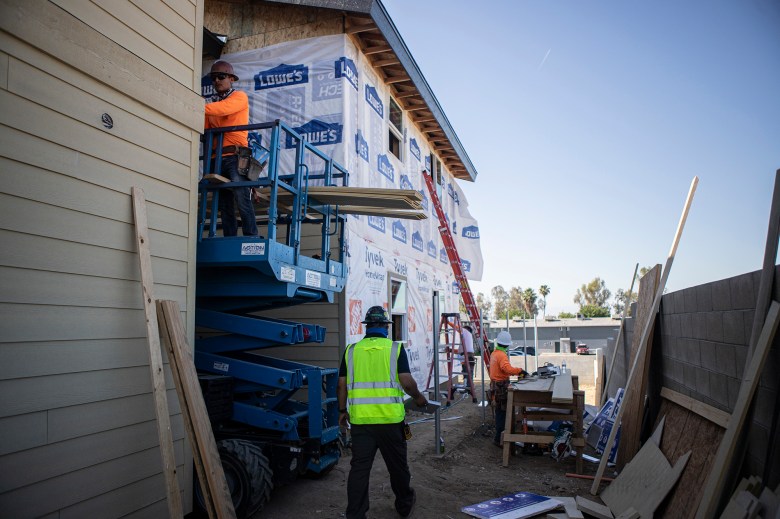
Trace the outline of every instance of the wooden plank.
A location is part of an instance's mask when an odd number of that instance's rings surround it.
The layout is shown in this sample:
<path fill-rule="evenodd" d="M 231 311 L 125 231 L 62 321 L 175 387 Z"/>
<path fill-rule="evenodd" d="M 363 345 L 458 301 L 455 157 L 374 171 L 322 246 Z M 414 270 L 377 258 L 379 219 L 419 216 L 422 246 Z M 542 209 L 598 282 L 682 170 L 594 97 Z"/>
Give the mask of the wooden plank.
<path fill-rule="evenodd" d="M 565 514 L 568 518 L 573 519 L 584 519 L 584 517 L 577 507 L 576 501 L 574 497 L 562 496 L 548 496 L 563 503 L 563 506 L 565 510 Z"/>
<path fill-rule="evenodd" d="M 608 507 L 587 499 L 581 496 L 576 496 L 577 507 L 580 511 L 593 516 L 599 519 L 613 519 L 613 514 Z"/>
<path fill-rule="evenodd" d="M 512 384 L 512 387 L 517 391 L 526 391 L 549 392 L 553 386 L 554 378 L 530 378 L 528 379 L 522 379 L 519 381 Z"/>
<path fill-rule="evenodd" d="M 699 508 L 696 515 L 697 519 L 713 517 L 716 513 L 720 498 L 725 490 L 726 469 L 731 466 L 736 446 L 736 440 L 741 431 L 760 378 L 761 372 L 778 327 L 780 320 L 780 303 L 772 301 L 767 314 L 767 318 L 749 365 L 745 369 L 736 404 L 724 436 L 719 445 L 705 488 Z"/>
<path fill-rule="evenodd" d="M 358 214 L 374 216 L 382 216 L 401 219 L 422 220 L 427 219 L 427 213 L 420 211 L 412 211 L 393 209 L 378 207 L 352 206 L 350 205 L 339 205 L 338 208 L 339 213 L 344 214 Z"/>
<path fill-rule="evenodd" d="M 324 205 L 340 205 L 378 207 L 390 209 L 397 209 L 418 210 L 422 209 L 422 196 L 419 191 L 405 189 L 363 188 L 335 186 L 312 186 L 308 188 L 307 195 L 310 200 L 314 200 Z M 292 194 L 284 190 L 280 189 L 278 193 L 278 202 L 283 203 L 292 198 Z M 263 188 L 259 191 L 261 196 L 268 198 L 270 194 L 270 188 Z"/>
<path fill-rule="evenodd" d="M 207 180 L 209 183 L 216 184 L 229 183 L 230 179 L 221 175 L 217 174 L 208 174 L 203 176 L 203 179 Z"/>
<path fill-rule="evenodd" d="M 570 373 L 566 373 L 554 377 L 553 391 L 551 400 L 555 403 L 571 403 L 573 400 L 573 395 L 572 378 Z"/>
<path fill-rule="evenodd" d="M 724 428 L 727 428 L 731 415 L 726 412 L 665 387 L 661 388 L 661 396 L 694 413 Z"/>
<path fill-rule="evenodd" d="M 653 330 L 657 308 L 653 311 L 653 302 L 657 293 L 661 267 L 657 264 L 640 279 L 637 309 L 637 323 L 644 323 L 646 319 L 650 319 L 651 324 L 647 337 L 641 337 L 638 333 L 633 334 L 631 343 L 630 356 L 626 365 L 638 366 L 634 377 L 628 380 L 626 384 L 626 392 L 622 405 L 627 407 L 628 411 L 622 421 L 620 443 L 618 447 L 617 465 L 619 470 L 639 451 L 642 420 L 644 416 L 645 397 L 647 390 L 647 383 L 649 371 L 649 362 L 653 341 Z"/>
<path fill-rule="evenodd" d="M 686 201 L 664 269 L 661 282 L 659 284 L 652 310 L 648 315 L 643 325 L 640 343 L 640 350 L 646 343 L 656 314 L 658 310 L 663 292 L 677 249 L 698 182 L 698 177 L 693 178 Z M 590 494 L 597 495 L 601 478 L 606 468 L 609 456 L 602 456 Z M 620 427 L 612 427 L 605 447 L 604 452 L 610 452 L 614 444 L 617 431 Z M 620 424 L 627 405 L 621 405 L 614 420 L 614 424 Z M 628 377 L 629 382 L 633 379 L 638 363 L 634 362 Z M 624 399 L 628 398 L 631 389 L 627 383 L 626 393 Z"/>
<path fill-rule="evenodd" d="M 167 402 L 166 389 L 160 345 L 157 315 L 154 305 L 154 287 L 146 209 L 145 195 L 142 189 L 134 187 L 132 190 L 133 212 L 135 223 L 135 235 L 141 274 L 141 284 L 146 322 L 147 339 L 149 351 L 149 363 L 156 414 L 156 422 L 166 484 L 169 516 L 173 518 L 184 517 L 174 455 L 170 418 Z"/>
<path fill-rule="evenodd" d="M 209 517 L 223 519 L 236 517 L 229 488 L 227 484 L 203 397 L 200 388 L 194 364 L 187 341 L 186 334 L 182 323 L 178 304 L 174 301 L 157 301 L 157 311 L 160 315 L 161 334 L 169 356 L 188 434 L 192 444 L 194 460 Z"/>
<path fill-rule="evenodd" d="M 599 408 L 603 407 L 604 404 L 609 395 L 609 384 L 612 379 L 612 375 L 619 349 L 621 337 L 625 328 L 625 322 L 626 316 L 630 307 L 631 301 L 627 299 L 621 317 L 621 321 L 617 336 L 614 345 L 614 349 L 607 374 L 601 391 L 600 398 L 596 398 L 596 402 L 599 402 Z M 634 272 L 628 294 L 633 293 L 634 284 L 637 278 L 637 274 L 639 263 L 636 263 Z M 597 391 L 599 391 L 599 385 L 597 385 Z"/>

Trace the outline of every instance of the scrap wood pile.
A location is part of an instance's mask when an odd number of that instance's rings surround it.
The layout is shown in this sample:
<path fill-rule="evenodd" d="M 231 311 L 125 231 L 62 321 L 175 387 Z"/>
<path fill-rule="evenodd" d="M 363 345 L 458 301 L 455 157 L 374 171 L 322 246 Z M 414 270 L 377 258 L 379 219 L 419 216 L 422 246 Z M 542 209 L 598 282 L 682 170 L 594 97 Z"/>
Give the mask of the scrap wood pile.
<path fill-rule="evenodd" d="M 603 453 L 590 494 L 600 494 L 603 504 L 580 496 L 576 497 L 577 513 L 553 511 L 546 516 L 562 519 L 584 515 L 603 519 L 651 517 L 692 517 L 706 519 L 721 517 L 728 519 L 780 518 L 780 487 L 772 491 L 758 476 L 736 482 L 741 469 L 753 400 L 780 322 L 780 303 L 772 298 L 780 229 L 780 170 L 776 177 L 766 250 L 746 362 L 737 398 L 731 414 L 667 388 L 661 390 L 661 404 L 654 434 L 640 447 L 640 431 L 649 388 L 648 379 L 653 325 L 697 179 L 693 183 L 671 252 L 659 281 L 660 265 L 648 272 L 640 283 L 635 332 L 630 349 L 626 353 L 626 367 L 630 366 L 622 403 L 618 394 L 612 402 L 611 423 L 607 423 L 608 437 L 600 446 Z M 605 487 L 600 486 L 608 479 L 603 477 L 608 461 L 615 461 L 620 474 Z M 774 428 L 770 433 L 765 480 L 769 473 L 771 456 L 777 436 Z M 614 447 L 616 456 L 611 456 Z"/>

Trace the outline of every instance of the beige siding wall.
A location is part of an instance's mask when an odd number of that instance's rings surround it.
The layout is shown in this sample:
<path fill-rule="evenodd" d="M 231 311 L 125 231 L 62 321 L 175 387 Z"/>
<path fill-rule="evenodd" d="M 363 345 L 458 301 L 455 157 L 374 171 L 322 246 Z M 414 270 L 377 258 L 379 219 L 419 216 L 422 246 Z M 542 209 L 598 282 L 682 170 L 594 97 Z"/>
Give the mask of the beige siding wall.
<path fill-rule="evenodd" d="M 6 517 L 85 517 L 162 516 L 168 513 L 148 363 L 148 349 L 130 193 L 132 186 L 142 187 L 146 194 L 155 297 L 179 301 L 192 330 L 194 287 L 194 216 L 197 144 L 204 114 L 199 96 L 201 4 L 194 0 L 135 0 L 131 2 L 67 0 L 1 0 L 0 5 L 0 301 L 0 508 Z M 166 363 L 166 376 L 176 459 L 186 510 L 190 510 L 192 470 L 179 404 Z M 103 126 L 103 113 L 112 117 L 113 128 Z"/>
<path fill-rule="evenodd" d="M 227 35 L 228 41 L 222 53 L 231 53 L 260 48 L 284 42 L 313 37 L 344 33 L 344 19 L 342 13 L 332 10 L 301 6 L 270 5 L 265 3 L 222 0 L 208 0 L 205 7 L 204 20 L 204 27 L 215 33 Z"/>

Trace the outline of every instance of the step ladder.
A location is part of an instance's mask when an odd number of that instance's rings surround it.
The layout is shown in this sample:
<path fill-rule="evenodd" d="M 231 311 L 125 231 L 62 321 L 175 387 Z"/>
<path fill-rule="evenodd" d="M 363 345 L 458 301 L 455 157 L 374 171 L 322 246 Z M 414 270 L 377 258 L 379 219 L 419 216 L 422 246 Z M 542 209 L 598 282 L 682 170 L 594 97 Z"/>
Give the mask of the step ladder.
<path fill-rule="evenodd" d="M 488 347 L 489 343 L 486 332 L 483 328 L 480 312 L 472 293 L 466 276 L 447 221 L 434 185 L 432 175 L 425 169 L 422 175 L 425 182 L 439 221 L 439 230 L 447 255 L 460 290 L 461 295 L 469 317 L 474 330 L 474 344 L 479 345 L 485 368 L 489 370 L 490 362 L 490 352 Z"/>
<path fill-rule="evenodd" d="M 455 392 L 460 389 L 465 389 L 476 403 L 476 397 L 473 374 L 463 345 L 462 334 L 462 327 L 459 313 L 442 313 L 439 330 L 439 336 L 444 339 L 439 342 L 439 352 L 446 354 L 447 374 L 447 396 L 445 406 L 453 400 Z M 457 354 L 462 355 L 461 366 L 461 371 L 454 372 L 454 362 Z M 429 371 L 426 389 L 430 389 L 434 371 L 434 362 L 432 362 Z M 454 375 L 463 375 L 466 383 L 462 386 L 453 384 Z M 438 380 L 433 387 L 438 390 Z"/>

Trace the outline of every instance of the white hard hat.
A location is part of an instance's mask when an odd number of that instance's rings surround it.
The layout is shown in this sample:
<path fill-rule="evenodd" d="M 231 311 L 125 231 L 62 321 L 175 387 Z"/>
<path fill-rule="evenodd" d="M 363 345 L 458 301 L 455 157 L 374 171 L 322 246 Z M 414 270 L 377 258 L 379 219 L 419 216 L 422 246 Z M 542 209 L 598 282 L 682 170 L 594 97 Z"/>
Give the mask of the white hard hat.
<path fill-rule="evenodd" d="M 510 333 L 507 331 L 501 331 L 498 335 L 496 339 L 497 344 L 504 346 L 510 346 L 512 345 L 512 341 Z"/>

